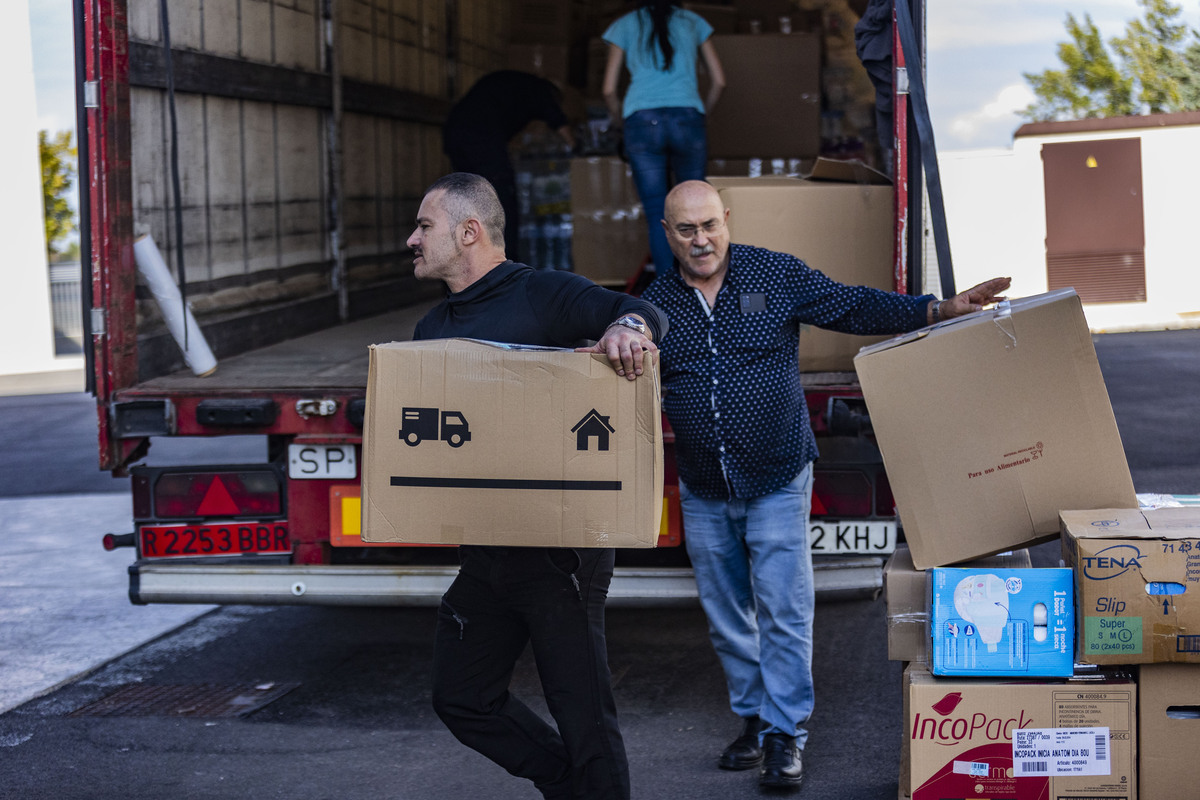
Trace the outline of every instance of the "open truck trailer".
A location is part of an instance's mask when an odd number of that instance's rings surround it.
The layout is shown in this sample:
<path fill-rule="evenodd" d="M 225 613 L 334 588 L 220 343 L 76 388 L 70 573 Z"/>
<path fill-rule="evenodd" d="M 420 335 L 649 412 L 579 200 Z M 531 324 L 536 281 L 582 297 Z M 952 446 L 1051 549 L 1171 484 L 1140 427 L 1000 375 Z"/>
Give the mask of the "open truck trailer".
<path fill-rule="evenodd" d="M 570 67 L 567 89 L 588 105 L 586 52 L 593 52 L 605 18 L 627 10 L 621 2 L 452 0 L 76 0 L 82 233 L 88 385 L 97 402 L 100 468 L 131 479 L 132 531 L 104 535 L 105 548 L 134 547 L 129 594 L 134 603 L 435 604 L 457 570 L 454 548 L 365 544 L 360 533 L 359 474 L 369 344 L 409 338 L 417 319 L 442 295 L 442 285 L 416 282 L 406 241 L 425 187 L 450 169 L 441 151 L 441 125 L 452 103 L 480 76 L 535 52 L 559 54 Z M 818 591 L 873 589 L 901 531 L 854 372 L 805 373 L 806 394 L 822 456 L 816 466 L 812 528 Z M 668 428 L 664 513 L 657 550 L 619 551 L 610 602 L 688 602 L 696 593 L 685 552 Z M 896 44 L 893 285 L 900 291 L 921 292 L 922 166 L 913 114 L 909 114 L 904 49 Z M 211 375 L 194 375 L 137 268 L 133 245 L 150 234 L 218 363 Z M 160 438 L 249 436 L 265 440 L 261 462 L 153 466 L 147 454 Z M 846 34 L 845 0 L 779 4 L 824 37 Z M 736 4 L 696 6 L 711 13 L 744 31 L 747 13 Z M 821 83 L 829 88 L 848 67 L 825 53 Z M 920 2 L 898 9 L 923 28 Z M 626 264 L 631 287 L 642 263 Z"/>

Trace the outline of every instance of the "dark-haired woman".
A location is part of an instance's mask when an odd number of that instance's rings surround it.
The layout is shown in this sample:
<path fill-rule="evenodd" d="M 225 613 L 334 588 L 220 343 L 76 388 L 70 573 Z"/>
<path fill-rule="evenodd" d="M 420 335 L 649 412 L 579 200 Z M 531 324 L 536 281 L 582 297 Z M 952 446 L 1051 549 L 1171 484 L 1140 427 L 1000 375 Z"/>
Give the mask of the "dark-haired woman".
<path fill-rule="evenodd" d="M 613 119 L 623 119 L 625 150 L 647 219 L 651 254 L 656 270 L 665 274 L 674 261 L 662 225 L 665 195 L 675 182 L 705 178 L 707 155 L 705 115 L 714 107 L 725 85 L 725 76 L 710 37 L 714 29 L 701 17 L 670 0 L 645 0 L 640 8 L 617 19 L 602 36 L 609 47 L 602 91 Z M 707 95 L 702 101 L 697 83 L 696 58 L 703 57 L 710 81 Z M 616 92 L 623 62 L 632 76 L 623 103 Z"/>

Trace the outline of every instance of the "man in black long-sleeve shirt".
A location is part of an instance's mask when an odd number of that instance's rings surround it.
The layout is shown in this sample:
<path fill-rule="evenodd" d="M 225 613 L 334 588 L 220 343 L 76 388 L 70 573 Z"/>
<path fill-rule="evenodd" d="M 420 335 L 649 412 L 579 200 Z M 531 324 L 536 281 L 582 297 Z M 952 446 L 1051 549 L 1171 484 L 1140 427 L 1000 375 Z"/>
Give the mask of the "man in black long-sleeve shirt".
<path fill-rule="evenodd" d="M 568 119 L 561 106 L 561 91 L 549 79 L 516 70 L 502 70 L 483 75 L 451 109 L 443 129 L 443 148 L 455 171 L 479 174 L 489 180 L 498 194 L 506 215 L 504 243 L 509 258 L 529 258 L 532 254 L 519 252 L 519 211 L 515 173 L 508 151 L 508 142 L 532 121 L 543 121 L 573 148 L 575 143 Z"/>
<path fill-rule="evenodd" d="M 517 776 L 531 780 L 546 798 L 590 798 L 616 800 L 630 797 L 628 766 L 616 716 L 604 634 L 604 605 L 613 570 L 614 550 L 461 545 L 460 572 L 442 600 L 438 616 L 433 673 L 433 707 L 455 736 Z M 425 195 L 408 245 L 414 250 L 416 278 L 444 280 L 450 293 L 416 325 L 415 338 L 473 337 L 518 344 L 565 347 L 606 354 L 618 374 L 632 381 L 642 374 L 644 356 L 667 331 L 666 316 L 649 302 L 604 289 L 573 273 L 535 270 L 506 259 L 503 244 L 504 213 L 493 188 L 479 175 L 455 173 L 435 182 Z M 508 692 L 514 666 L 527 644 L 531 644 L 555 729 Z"/>

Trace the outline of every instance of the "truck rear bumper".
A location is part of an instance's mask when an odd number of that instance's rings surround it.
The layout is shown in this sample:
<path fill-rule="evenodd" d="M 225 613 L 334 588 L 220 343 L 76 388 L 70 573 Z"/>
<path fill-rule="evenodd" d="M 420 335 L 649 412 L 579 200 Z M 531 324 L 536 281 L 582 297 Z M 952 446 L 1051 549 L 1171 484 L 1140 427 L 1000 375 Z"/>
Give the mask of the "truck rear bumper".
<path fill-rule="evenodd" d="M 141 563 L 130 566 L 130 600 L 135 603 L 391 606 L 436 606 L 458 571 L 454 566 L 329 566 L 158 564 Z M 691 568 L 617 568 L 609 592 L 609 606 L 646 606 L 689 605 L 697 602 L 697 592 Z M 819 597 L 876 591 L 881 585 L 882 560 L 877 557 L 819 557 L 814 560 L 815 587 Z"/>

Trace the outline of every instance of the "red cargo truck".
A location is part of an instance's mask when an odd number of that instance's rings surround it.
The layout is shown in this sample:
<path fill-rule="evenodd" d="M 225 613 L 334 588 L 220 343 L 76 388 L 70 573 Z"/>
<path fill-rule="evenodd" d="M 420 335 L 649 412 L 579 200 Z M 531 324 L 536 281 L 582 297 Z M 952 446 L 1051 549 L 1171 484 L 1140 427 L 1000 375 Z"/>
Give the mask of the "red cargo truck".
<path fill-rule="evenodd" d="M 268 0 L 245 5 L 235 20 L 213 7 L 169 2 L 170 19 L 161 19 L 157 0 L 76 0 L 81 174 L 87 176 L 82 211 L 88 384 L 97 401 L 100 468 L 131 479 L 132 530 L 104 536 L 106 548 L 132 547 L 129 594 L 134 603 L 432 604 L 457 572 L 454 548 L 381 545 L 361 541 L 359 473 L 369 343 L 404 339 L 442 289 L 415 281 L 406 242 L 424 187 L 447 170 L 440 148 L 440 125 L 453 99 L 480 75 L 501 65 L 512 34 L 508 4 L 445 0 L 382 7 L 367 0 L 309 3 Z M 805 374 L 808 405 L 822 454 L 816 469 L 811 532 L 819 591 L 874 589 L 900 532 L 883 465 L 853 372 Z M 668 429 L 666 495 L 658 550 L 619 552 L 611 602 L 686 602 L 696 597 L 683 540 Z M 899 291 L 920 291 L 922 160 L 910 143 L 902 58 L 897 47 L 895 278 Z M 145 234 L 154 237 L 200 327 L 196 332 L 217 356 L 217 370 L 200 378 L 186 367 L 181 348 L 194 343 L 172 337 L 162 309 L 139 281 L 133 243 Z M 257 462 L 154 466 L 152 444 L 170 437 L 262 437 Z M 465 422 L 437 412 L 415 436 L 467 437 Z M 590 3 L 560 4 L 588 12 Z"/>

